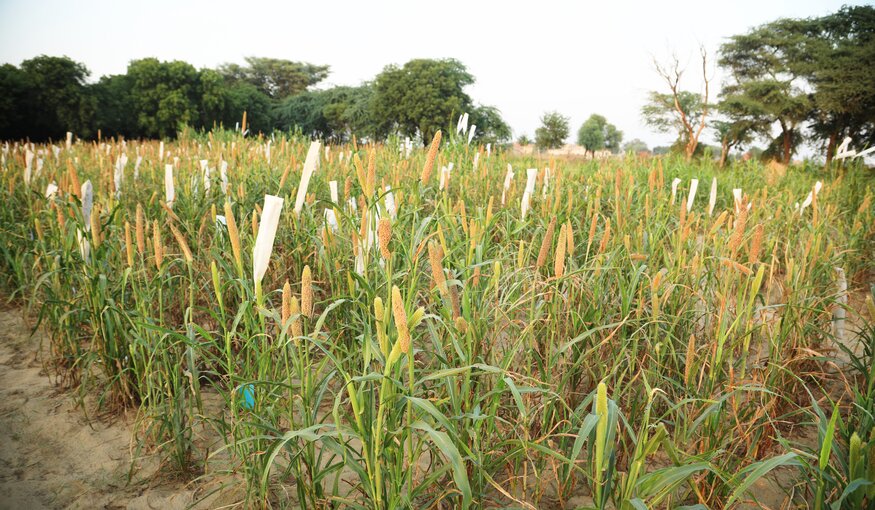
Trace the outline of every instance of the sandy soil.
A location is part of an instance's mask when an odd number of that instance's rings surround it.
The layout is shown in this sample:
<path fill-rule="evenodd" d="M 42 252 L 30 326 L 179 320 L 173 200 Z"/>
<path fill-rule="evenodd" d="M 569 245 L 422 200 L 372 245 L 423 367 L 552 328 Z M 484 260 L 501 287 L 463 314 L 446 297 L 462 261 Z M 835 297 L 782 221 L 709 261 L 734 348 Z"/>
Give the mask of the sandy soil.
<path fill-rule="evenodd" d="M 127 420 L 117 417 L 111 422 L 91 416 L 90 422 L 81 408 L 77 408 L 70 394 L 59 391 L 46 374 L 39 359 L 40 333 L 31 336 L 20 309 L 4 307 L 0 310 L 0 509 L 100 508 L 163 509 L 186 508 L 195 498 L 194 490 L 174 481 L 155 482 L 156 467 L 142 469 L 128 484 L 128 474 L 131 463 L 130 439 L 132 430 Z"/>

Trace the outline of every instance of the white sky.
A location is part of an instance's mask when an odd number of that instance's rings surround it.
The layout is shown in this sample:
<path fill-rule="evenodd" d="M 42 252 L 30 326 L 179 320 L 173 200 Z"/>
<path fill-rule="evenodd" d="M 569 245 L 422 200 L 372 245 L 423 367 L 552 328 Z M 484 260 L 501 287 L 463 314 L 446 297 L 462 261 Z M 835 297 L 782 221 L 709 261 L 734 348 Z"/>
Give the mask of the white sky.
<path fill-rule="evenodd" d="M 516 6 L 509 2 L 444 0 L 440 2 L 386 1 L 279 2 L 214 0 L 210 1 L 41 0 L 29 1 L 0 0 L 0 62 L 16 64 L 40 54 L 65 55 L 88 66 L 95 81 L 100 75 L 124 72 L 129 60 L 153 56 L 163 60 L 183 59 L 198 67 L 213 67 L 225 62 L 240 62 L 249 54 L 331 65 L 331 75 L 320 87 L 331 85 L 356 85 L 375 76 L 388 63 L 402 64 L 413 58 L 456 58 L 465 64 L 478 81 L 468 90 L 475 102 L 498 107 L 517 137 L 524 132 L 531 138 L 543 112 L 554 110 L 571 117 L 571 139 L 576 139 L 577 128 L 591 113 L 600 113 L 624 132 L 624 139 L 641 138 L 651 146 L 671 143 L 673 136 L 654 133 L 641 120 L 640 111 L 649 90 L 666 88 L 652 69 L 652 56 L 665 60 L 674 50 L 688 69 L 684 89 L 700 90 L 697 45 L 702 42 L 713 57 L 725 38 L 776 18 L 821 16 L 837 10 L 845 1 L 819 0 L 582 2 L 542 0 Z M 723 78 L 713 65 L 715 86 Z M 708 131 L 703 141 L 713 142 Z"/>

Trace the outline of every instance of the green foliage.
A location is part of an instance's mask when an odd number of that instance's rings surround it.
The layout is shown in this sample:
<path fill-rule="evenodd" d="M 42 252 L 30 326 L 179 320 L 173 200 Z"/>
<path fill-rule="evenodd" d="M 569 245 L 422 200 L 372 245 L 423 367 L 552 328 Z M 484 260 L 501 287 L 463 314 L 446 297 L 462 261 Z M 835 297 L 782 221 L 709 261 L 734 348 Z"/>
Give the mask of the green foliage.
<path fill-rule="evenodd" d="M 5 64 L 0 67 L 0 138 L 7 140 L 20 137 L 26 122 L 26 110 L 23 106 L 28 99 L 29 90 L 25 73 L 11 64 Z"/>
<path fill-rule="evenodd" d="M 578 131 L 577 138 L 577 143 L 590 152 L 603 149 L 605 145 L 605 134 L 606 118 L 600 115 L 593 114 L 582 124 Z"/>
<path fill-rule="evenodd" d="M 474 83 L 474 78 L 462 63 L 453 59 L 434 60 L 430 59 L 414 59 L 399 67 L 395 65 L 387 66 L 374 80 L 373 114 L 377 120 L 378 134 L 385 136 L 396 129 L 402 135 L 412 137 L 419 136 L 425 145 L 429 143 L 436 132 L 450 124 L 459 113 L 472 110 L 472 101 L 463 88 Z"/>
<path fill-rule="evenodd" d="M 480 106 L 471 110 L 469 124 L 477 125 L 474 140 L 482 144 L 490 143 L 494 144 L 501 144 L 506 143 L 511 140 L 512 134 L 511 128 L 502 118 L 500 112 L 497 108 L 489 106 Z"/>
<path fill-rule="evenodd" d="M 748 143 L 756 136 L 765 137 L 771 136 L 771 122 L 761 102 L 747 94 L 730 93 L 725 94 L 718 105 L 718 109 L 724 120 L 715 120 L 711 124 L 719 140 L 730 148 L 737 145 Z"/>
<path fill-rule="evenodd" d="M 799 140 L 794 140 L 794 136 L 799 134 L 797 126 L 808 117 L 812 105 L 809 96 L 803 89 L 801 62 L 808 58 L 807 41 L 809 37 L 810 21 L 805 20 L 782 19 L 753 29 L 746 34 L 734 36 L 720 48 L 720 64 L 729 70 L 735 80 L 723 90 L 723 100 L 732 116 L 754 126 L 767 136 L 770 125 L 777 122 L 781 128 L 781 150 L 777 155 L 780 160 L 788 162 Z"/>
<path fill-rule="evenodd" d="M 623 144 L 622 149 L 624 153 L 630 153 L 635 154 L 646 151 L 649 151 L 647 144 L 643 141 L 637 138 L 635 138 Z"/>
<path fill-rule="evenodd" d="M 619 151 L 623 134 L 612 124 L 608 123 L 605 117 L 597 114 L 593 114 L 582 124 L 578 131 L 577 139 L 577 143 L 582 146 L 587 150 L 593 153 L 598 150 L 607 149 L 614 153 Z"/>
<path fill-rule="evenodd" d="M 475 81 L 462 64 L 453 60 L 415 60 L 400 68 L 389 66 L 376 80 L 356 87 L 340 86 L 314 91 L 306 90 L 326 77 L 329 67 L 276 59 L 248 57 L 246 65 L 226 64 L 217 69 L 197 69 L 183 61 L 162 62 L 154 58 L 131 61 L 125 74 L 103 76 L 96 84 L 86 85 L 87 68 L 67 58 L 42 56 L 22 63 L 21 68 L 6 64 L 0 70 L 0 138 L 62 139 L 67 130 L 87 139 L 101 131 L 104 137 L 153 138 L 175 137 L 180 126 L 186 125 L 199 130 L 238 125 L 246 111 L 250 133 L 293 130 L 335 141 L 346 141 L 352 136 L 379 140 L 397 132 L 411 137 L 419 132 L 429 142 L 435 130 L 445 128 L 454 115 L 467 110 L 471 124 L 477 124 L 474 140 L 480 143 L 504 144 L 511 139 L 511 130 L 495 107 L 473 105 L 463 88 Z"/>
<path fill-rule="evenodd" d="M 641 112 L 646 124 L 661 133 L 677 133 L 677 139 L 676 143 L 683 151 L 683 147 L 687 142 L 688 135 L 675 104 L 674 95 L 652 91 L 648 94 L 648 101 L 642 108 Z M 698 125 L 705 110 L 701 95 L 688 91 L 678 91 L 678 102 L 686 117 L 691 125 Z"/>
<path fill-rule="evenodd" d="M 140 137 L 140 132 L 136 123 L 137 114 L 131 96 L 131 79 L 127 74 L 103 76 L 97 83 L 91 86 L 91 92 L 96 100 L 97 108 L 95 113 L 94 124 L 95 128 L 100 129 L 104 135 L 119 135 L 131 138 Z"/>
<path fill-rule="evenodd" d="M 605 131 L 605 148 L 613 153 L 618 153 L 623 137 L 623 132 L 619 130 L 612 124 L 607 124 Z"/>
<path fill-rule="evenodd" d="M 237 64 L 229 63 L 220 66 L 218 71 L 230 84 L 245 83 L 251 84 L 268 97 L 279 100 L 299 94 L 328 77 L 330 67 L 326 65 L 317 65 L 280 59 L 257 57 L 245 57 L 246 65 L 242 66 Z"/>
<path fill-rule="evenodd" d="M 710 123 L 715 133 L 716 137 L 721 142 L 721 157 L 720 161 L 721 165 L 725 162 L 730 150 L 741 147 L 752 142 L 754 137 L 757 132 L 757 124 L 751 121 L 743 119 L 733 121 L 719 120 L 715 120 Z"/>
<path fill-rule="evenodd" d="M 768 143 L 766 147 L 763 151 L 760 157 L 766 160 L 786 161 L 785 155 L 787 151 L 786 139 L 789 139 L 789 154 L 795 154 L 804 141 L 804 137 L 798 128 L 792 130 L 777 136 L 767 139 Z"/>
<path fill-rule="evenodd" d="M 24 95 L 19 97 L 23 102 L 21 109 L 22 113 L 18 115 L 22 123 L 20 130 L 35 139 L 42 140 L 49 138 L 61 139 L 68 130 L 87 136 L 91 133 L 90 120 L 94 110 L 94 101 L 87 93 L 85 80 L 90 73 L 85 66 L 65 57 L 55 57 L 43 55 L 23 62 L 20 67 L 21 74 L 16 77 L 14 73 L 9 73 L 8 78 L 13 88 L 13 95 L 22 93 L 14 89 L 22 83 L 26 86 Z"/>
<path fill-rule="evenodd" d="M 806 57 L 800 62 L 801 72 L 814 89 L 813 98 L 814 107 L 811 117 L 813 135 L 820 139 L 832 139 L 834 145 L 837 138 L 852 136 L 857 144 L 862 146 L 875 144 L 875 86 L 875 66 L 870 64 L 875 61 L 875 9 L 871 6 L 845 6 L 835 13 L 813 21 L 814 35 L 806 40 Z"/>
<path fill-rule="evenodd" d="M 218 87 L 214 74 L 203 80 L 201 74 L 191 65 L 182 61 L 162 62 L 153 58 L 132 61 L 128 66 L 127 75 L 131 81 L 131 99 L 137 114 L 137 125 L 142 136 L 151 137 L 172 137 L 180 125 L 187 124 L 203 126 L 201 112 L 204 107 L 220 112 L 224 107 L 224 91 Z"/>
<path fill-rule="evenodd" d="M 539 150 L 560 148 L 564 145 L 565 141 L 569 134 L 569 117 L 564 116 L 555 111 L 545 113 L 541 118 L 541 126 L 535 130 L 535 142 L 536 146 Z"/>
<path fill-rule="evenodd" d="M 271 131 L 274 127 L 274 102 L 257 87 L 249 83 L 239 82 L 227 85 L 225 107 L 221 119 L 225 127 L 233 127 L 243 118 L 243 112 L 247 112 L 247 128 L 254 133 L 262 132 L 266 133 Z"/>
<path fill-rule="evenodd" d="M 373 90 L 368 84 L 357 87 L 336 87 L 319 91 L 309 91 L 286 99 L 275 109 L 276 126 L 279 130 L 287 130 L 297 126 L 305 135 L 320 137 L 340 142 L 348 140 L 352 134 L 373 136 L 378 130 L 370 108 Z"/>

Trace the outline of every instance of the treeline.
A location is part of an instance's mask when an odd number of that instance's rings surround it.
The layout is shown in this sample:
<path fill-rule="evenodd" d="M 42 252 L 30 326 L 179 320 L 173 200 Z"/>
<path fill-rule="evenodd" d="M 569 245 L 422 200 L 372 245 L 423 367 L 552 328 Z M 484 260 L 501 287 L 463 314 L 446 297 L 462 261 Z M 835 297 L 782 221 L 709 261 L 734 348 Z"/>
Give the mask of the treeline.
<path fill-rule="evenodd" d="M 457 60 L 415 59 L 401 66 L 389 65 L 371 81 L 356 87 L 337 86 L 320 90 L 312 89 L 329 75 L 329 66 L 269 58 L 247 57 L 245 65 L 225 64 L 215 69 L 198 69 L 183 61 L 163 62 L 151 57 L 130 62 L 124 74 L 102 76 L 96 83 L 88 83 L 89 72 L 85 65 L 65 57 L 41 56 L 22 62 L 20 66 L 0 65 L 0 139 L 28 139 L 35 141 L 62 139 L 68 130 L 83 138 L 107 137 L 144 138 L 173 138 L 181 125 L 201 129 L 237 127 L 247 111 L 247 127 L 252 133 L 297 130 L 309 135 L 342 142 L 354 135 L 360 138 L 382 139 L 393 133 L 429 141 L 437 129 L 446 129 L 460 113 L 469 113 L 470 123 L 477 126 L 473 137 L 480 142 L 502 143 L 510 140 L 511 131 L 496 108 L 475 104 L 463 89 L 475 79 Z"/>
<path fill-rule="evenodd" d="M 642 110 L 645 123 L 659 131 L 679 134 L 673 149 L 686 153 L 688 158 L 701 150 L 698 139 L 704 128 L 709 128 L 721 145 L 721 164 L 730 150 L 749 146 L 757 140 L 767 144 L 763 157 L 788 162 L 801 144 L 806 142 L 824 150 L 828 162 L 842 148 L 849 154 L 843 140 L 848 136 L 857 150 L 875 144 L 875 9 L 871 6 L 846 7 L 823 17 L 797 19 L 783 18 L 754 28 L 744 34 L 732 36 L 719 49 L 718 62 L 728 76 L 720 91 L 706 88 L 702 94 L 684 90 L 680 82 L 684 72 L 676 57 L 669 63 L 656 63 L 656 67 L 669 89 L 668 93 L 653 90 Z M 709 62 L 703 49 L 701 71 L 707 84 Z"/>

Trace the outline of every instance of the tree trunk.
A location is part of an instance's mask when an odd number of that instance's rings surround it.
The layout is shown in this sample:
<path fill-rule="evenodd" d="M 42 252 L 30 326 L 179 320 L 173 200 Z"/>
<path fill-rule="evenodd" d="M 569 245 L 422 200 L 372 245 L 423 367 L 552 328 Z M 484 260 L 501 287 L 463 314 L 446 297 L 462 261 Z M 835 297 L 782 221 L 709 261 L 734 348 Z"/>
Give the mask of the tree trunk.
<path fill-rule="evenodd" d="M 719 162 L 719 167 L 722 168 L 724 167 L 726 159 L 728 155 L 729 149 L 729 144 L 723 139 L 721 149 L 721 154 Z"/>
<path fill-rule="evenodd" d="M 829 137 L 826 155 L 826 166 L 825 164 L 826 169 L 829 169 L 833 158 L 837 137 L 838 136 L 837 132 L 832 132 Z"/>
<path fill-rule="evenodd" d="M 791 145 L 792 129 L 786 129 L 783 133 L 783 163 L 789 165 L 790 161 L 791 149 Z"/>
<path fill-rule="evenodd" d="M 687 162 L 691 161 L 693 155 L 698 144 L 696 139 L 692 138 L 690 140 L 685 147 L 686 159 Z"/>

